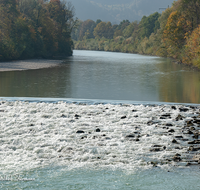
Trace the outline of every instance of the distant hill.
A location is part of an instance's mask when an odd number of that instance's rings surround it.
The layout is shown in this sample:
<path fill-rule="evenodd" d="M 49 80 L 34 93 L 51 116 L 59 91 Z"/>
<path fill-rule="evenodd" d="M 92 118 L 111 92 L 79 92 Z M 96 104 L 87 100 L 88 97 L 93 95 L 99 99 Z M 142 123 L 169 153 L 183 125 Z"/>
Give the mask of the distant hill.
<path fill-rule="evenodd" d="M 141 18 L 145 15 L 147 16 L 155 12 L 161 12 L 163 11 L 158 9 L 161 8 L 166 8 L 169 6 L 171 6 L 174 1 L 175 0 L 70 0 L 70 2 L 74 5 L 76 12 L 76 16 L 80 19 L 84 21 L 84 20 L 91 19 L 95 21 L 100 18 L 103 21 L 110 21 L 113 23 L 119 23 L 120 21 L 128 19 L 130 21 L 141 20 Z"/>

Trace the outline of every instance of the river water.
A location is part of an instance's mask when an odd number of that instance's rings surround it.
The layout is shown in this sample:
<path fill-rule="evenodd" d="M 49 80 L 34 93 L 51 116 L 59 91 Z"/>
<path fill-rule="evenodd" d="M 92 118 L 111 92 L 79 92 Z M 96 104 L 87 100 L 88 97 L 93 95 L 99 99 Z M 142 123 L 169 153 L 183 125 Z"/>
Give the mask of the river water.
<path fill-rule="evenodd" d="M 198 103 L 200 103 L 200 76 L 199 72 L 193 71 L 188 68 L 178 64 L 172 63 L 170 59 L 133 54 L 103 52 L 74 50 L 74 55 L 66 60 L 64 63 L 57 67 L 47 69 L 19 71 L 6 72 L 0 73 L 0 96 L 11 97 L 44 97 L 67 98 L 97 99 L 114 100 L 151 101 L 164 102 Z"/>
<path fill-rule="evenodd" d="M 159 163 L 157 167 L 147 164 L 152 160 L 159 161 L 172 154 L 178 153 L 183 154 L 187 152 L 187 146 L 182 149 L 172 149 L 171 142 L 173 136 L 161 135 L 162 129 L 155 125 L 149 126 L 145 124 L 152 117 L 160 117 L 159 114 L 171 112 L 172 118 L 166 121 L 175 125 L 184 125 L 184 120 L 176 123 L 175 118 L 179 112 L 171 109 L 171 105 L 150 106 L 144 105 L 136 105 L 128 106 L 108 104 L 91 105 L 66 103 L 62 101 L 56 103 L 43 102 L 8 102 L 4 98 L 0 103 L 0 116 L 1 120 L 0 139 L 0 169 L 0 189 L 7 189 L 72 189 L 76 190 L 81 189 L 89 190 L 104 189 L 112 190 L 116 189 L 153 190 L 158 189 L 169 190 L 196 190 L 200 189 L 199 179 L 200 171 L 198 166 L 188 167 L 184 165 Z M 96 99 L 107 100 L 124 100 L 152 102 L 200 103 L 200 81 L 199 72 L 193 71 L 186 67 L 172 63 L 170 59 L 130 54 L 88 51 L 74 51 L 74 56 L 66 60 L 59 66 L 52 68 L 36 70 L 5 72 L 0 73 L 0 97 L 36 97 L 84 99 Z M 131 132 L 135 132 L 140 129 L 141 137 L 139 142 L 127 141 L 125 136 Z M 155 153 L 148 152 L 151 145 L 160 144 L 167 146 L 166 151 Z M 195 115 L 191 110 L 184 115 L 187 120 Z M 85 134 L 75 133 L 80 129 L 86 131 L 88 136 L 85 140 Z M 123 114 L 127 115 L 126 120 L 118 120 Z M 101 129 L 100 133 L 95 132 L 97 126 Z M 161 120 L 161 126 L 165 125 L 165 121 Z M 81 116 L 74 119 L 75 113 Z"/>

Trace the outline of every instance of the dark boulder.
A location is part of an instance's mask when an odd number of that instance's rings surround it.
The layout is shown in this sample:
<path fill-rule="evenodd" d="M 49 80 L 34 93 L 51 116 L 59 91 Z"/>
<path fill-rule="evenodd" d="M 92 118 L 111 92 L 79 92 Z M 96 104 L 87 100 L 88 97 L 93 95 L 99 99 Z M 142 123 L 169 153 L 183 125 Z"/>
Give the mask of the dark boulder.
<path fill-rule="evenodd" d="M 177 121 L 185 119 L 183 118 L 185 117 L 179 114 L 175 119 Z"/>
<path fill-rule="evenodd" d="M 194 119 L 193 123 L 200 124 L 200 119 Z"/>
<path fill-rule="evenodd" d="M 84 131 L 80 130 L 79 129 L 76 133 L 80 134 L 81 133 L 86 133 Z"/>
<path fill-rule="evenodd" d="M 134 138 L 136 136 L 133 134 L 131 134 L 124 137 L 128 138 Z"/>
<path fill-rule="evenodd" d="M 100 132 L 101 131 L 98 127 L 96 130 L 96 132 Z"/>
<path fill-rule="evenodd" d="M 182 160 L 180 156 L 182 156 L 180 154 L 176 154 L 172 159 L 173 161 L 178 162 Z"/>
<path fill-rule="evenodd" d="M 184 136 L 175 136 L 175 138 L 180 139 L 184 138 L 182 137 Z"/>
<path fill-rule="evenodd" d="M 196 140 L 188 142 L 188 144 L 200 144 L 200 140 Z"/>
<path fill-rule="evenodd" d="M 170 117 L 172 115 L 170 114 L 163 114 L 160 116 L 165 117 Z"/>
<path fill-rule="evenodd" d="M 174 106 L 172 106 L 170 107 L 174 110 L 178 109 Z"/>
<path fill-rule="evenodd" d="M 166 126 L 173 126 L 173 124 L 169 123 L 167 123 Z"/>
<path fill-rule="evenodd" d="M 178 142 L 174 139 L 173 138 L 172 143 L 174 143 L 178 144 Z"/>
<path fill-rule="evenodd" d="M 152 152 L 156 152 L 163 151 L 163 149 L 161 148 L 151 148 L 150 151 Z"/>
<path fill-rule="evenodd" d="M 193 134 L 193 132 L 189 130 L 188 129 L 187 134 Z"/>
<path fill-rule="evenodd" d="M 193 126 L 193 120 L 190 120 L 186 122 L 186 127 L 187 127 Z"/>
<path fill-rule="evenodd" d="M 67 116 L 63 114 L 60 116 L 63 118 L 67 118 Z"/>
<path fill-rule="evenodd" d="M 200 147 L 198 147 L 190 146 L 188 149 L 188 151 L 196 151 L 200 150 Z"/>
<path fill-rule="evenodd" d="M 173 133 L 171 132 L 175 132 L 175 130 L 174 129 L 171 129 L 167 132 Z"/>
<path fill-rule="evenodd" d="M 81 117 L 80 115 L 76 114 L 75 113 L 75 118 L 78 119 Z"/>
<path fill-rule="evenodd" d="M 133 109 L 132 112 L 136 112 L 138 111 Z"/>
<path fill-rule="evenodd" d="M 179 108 L 180 112 L 186 112 L 190 110 L 187 108 Z"/>

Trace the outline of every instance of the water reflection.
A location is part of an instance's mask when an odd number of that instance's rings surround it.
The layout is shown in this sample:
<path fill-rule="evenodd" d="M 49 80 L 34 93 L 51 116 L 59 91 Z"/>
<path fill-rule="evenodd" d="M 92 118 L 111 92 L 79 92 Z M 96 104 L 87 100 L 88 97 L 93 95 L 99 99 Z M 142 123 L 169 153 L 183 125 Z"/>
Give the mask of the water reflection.
<path fill-rule="evenodd" d="M 160 100 L 164 102 L 177 102 L 196 103 L 200 103 L 200 72 L 194 71 L 184 66 L 173 63 L 173 65 L 170 61 L 165 64 L 161 64 L 160 63 L 159 68 L 164 73 L 159 77 L 160 89 L 160 93 L 159 91 L 160 96 Z"/>
<path fill-rule="evenodd" d="M 23 71 L 3 72 L 0 73 L 0 96 L 21 97 L 46 97 L 69 98 L 96 99 L 126 100 L 141 101 L 156 101 L 173 102 L 196 103 L 200 103 L 200 76 L 199 72 L 193 71 L 186 67 L 173 63 L 168 59 L 156 57 L 131 54 L 104 52 L 86 51 L 75 50 L 73 57 L 68 58 L 61 66 L 47 69 Z"/>
<path fill-rule="evenodd" d="M 64 97 L 67 95 L 69 98 L 71 95 L 71 88 L 69 76 L 69 73 L 63 73 L 60 67 L 56 67 L 52 68 L 35 70 L 19 71 L 15 71 L 1 72 L 0 75 L 0 96 L 15 97 Z M 65 76 L 65 80 L 63 80 L 63 75 Z M 70 69 L 67 70 L 70 71 Z"/>

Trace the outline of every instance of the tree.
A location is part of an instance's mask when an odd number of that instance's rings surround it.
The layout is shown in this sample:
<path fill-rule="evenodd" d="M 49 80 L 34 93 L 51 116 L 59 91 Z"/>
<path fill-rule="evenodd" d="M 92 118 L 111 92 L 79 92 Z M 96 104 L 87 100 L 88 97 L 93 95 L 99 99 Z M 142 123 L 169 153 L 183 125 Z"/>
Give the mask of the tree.
<path fill-rule="evenodd" d="M 167 23 L 163 32 L 163 40 L 166 48 L 169 55 L 175 58 L 180 58 L 181 50 L 185 43 L 186 38 L 191 30 L 191 23 L 187 20 L 185 18 L 179 11 L 173 11 L 170 15 L 168 19 Z"/>
<path fill-rule="evenodd" d="M 118 25 L 114 31 L 114 38 L 116 38 L 118 36 L 123 36 L 123 31 L 130 23 L 130 21 L 128 20 L 124 20 L 122 21 L 121 21 L 119 25 Z"/>
<path fill-rule="evenodd" d="M 74 9 L 72 5 L 64 1 L 56 0 L 51 0 L 50 2 L 46 0 L 1 0 L 0 3 L 0 60 L 12 59 L 16 59 L 38 57 L 51 57 L 55 55 L 72 55 L 72 50 L 73 44 L 71 38 L 71 32 L 73 27 L 76 22 L 73 17 L 74 17 Z"/>
<path fill-rule="evenodd" d="M 192 23 L 192 30 L 196 28 L 200 23 L 200 1 L 198 0 L 181 0 L 180 5 L 181 3 L 180 10 L 181 11 L 183 11 L 188 20 Z"/>
<path fill-rule="evenodd" d="M 138 24 L 136 20 L 135 22 L 133 22 L 126 27 L 123 31 L 123 35 L 126 39 L 127 38 L 131 37 L 135 29 L 136 31 L 138 28 Z"/>
<path fill-rule="evenodd" d="M 93 21 L 89 19 L 85 21 L 80 25 L 79 32 L 79 40 L 82 40 L 86 33 L 87 31 L 87 37 L 88 39 L 93 38 L 94 38 L 93 32 L 95 27 L 96 27 L 96 23 Z"/>
<path fill-rule="evenodd" d="M 160 24 L 159 24 L 158 20 L 160 16 L 161 15 L 157 12 L 153 13 L 155 14 L 152 14 L 149 16 L 148 17 L 144 16 L 143 17 L 140 23 L 139 24 L 140 36 L 141 38 L 148 37 L 154 32 L 158 31 L 156 30 L 160 28 Z"/>
<path fill-rule="evenodd" d="M 109 22 L 105 23 L 107 22 L 101 22 L 94 28 L 94 32 L 93 33 L 96 38 L 100 38 L 104 37 L 108 39 L 112 39 L 113 37 L 113 29 L 111 23 Z"/>
<path fill-rule="evenodd" d="M 200 69 L 200 45 L 199 47 L 200 41 L 200 24 L 199 27 L 197 27 L 187 39 L 187 42 L 185 46 L 186 50 L 185 48 L 185 53 L 183 58 L 183 62 L 187 64 L 192 64 Z"/>
<path fill-rule="evenodd" d="M 50 16 L 50 18 L 54 20 L 55 24 L 54 24 L 57 31 L 56 36 L 56 40 L 58 45 L 58 49 L 57 53 L 63 55 L 71 55 L 72 53 L 72 47 L 73 43 L 71 40 L 71 33 L 73 28 L 76 23 L 76 20 L 74 20 L 74 8 L 71 3 L 67 3 L 66 1 L 54 0 L 50 0 L 49 5 L 48 3 L 48 8 Z"/>

